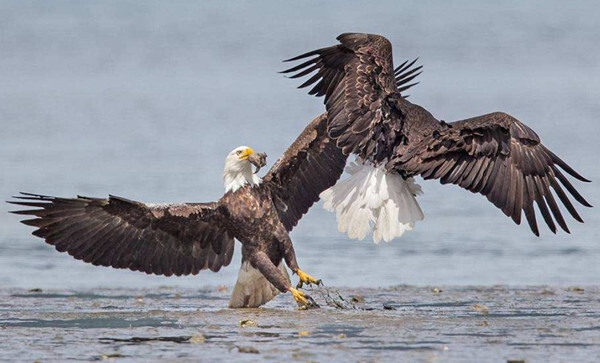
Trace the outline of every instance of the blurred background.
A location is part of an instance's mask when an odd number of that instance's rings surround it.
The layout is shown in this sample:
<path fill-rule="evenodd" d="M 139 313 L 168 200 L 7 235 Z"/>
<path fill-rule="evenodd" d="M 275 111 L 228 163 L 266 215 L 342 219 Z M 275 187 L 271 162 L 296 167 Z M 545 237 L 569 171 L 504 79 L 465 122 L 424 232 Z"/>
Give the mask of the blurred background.
<path fill-rule="evenodd" d="M 592 204 L 598 205 L 600 173 L 597 150 L 600 108 L 600 9 L 595 2 L 532 1 L 468 2 L 377 1 L 351 4 L 345 1 L 303 1 L 301 5 L 277 1 L 266 2 L 124 1 L 0 1 L 0 198 L 5 201 L 20 190 L 62 196 L 112 194 L 147 202 L 214 201 L 224 192 L 221 177 L 225 154 L 242 144 L 268 153 L 271 166 L 308 123 L 324 110 L 322 101 L 294 88 L 299 84 L 276 73 L 285 67 L 280 60 L 335 43 L 338 33 L 353 31 L 379 33 L 392 40 L 396 63 L 417 57 L 425 67 L 418 86 L 410 90 L 410 100 L 425 107 L 438 118 L 450 121 L 502 110 L 529 124 L 552 150 L 595 183 L 575 185 Z M 301 267 L 330 285 L 351 286 L 509 284 L 600 284 L 600 209 L 579 208 L 585 224 L 569 221 L 572 234 L 553 234 L 545 228 L 537 239 L 525 225 L 517 226 L 482 197 L 453 186 L 421 181 L 425 194 L 418 199 L 427 217 L 414 231 L 388 244 L 349 240 L 337 230 L 334 214 L 325 213 L 320 204 L 312 208 L 292 234 Z M 40 288 L 69 288 L 233 285 L 239 266 L 239 244 L 234 262 L 218 274 L 205 271 L 194 277 L 169 278 L 87 265 L 60 253 L 31 234 L 32 228 L 18 223 L 20 217 L 6 213 L 15 208 L 3 202 L 0 206 L 0 286 L 5 287 Z"/>

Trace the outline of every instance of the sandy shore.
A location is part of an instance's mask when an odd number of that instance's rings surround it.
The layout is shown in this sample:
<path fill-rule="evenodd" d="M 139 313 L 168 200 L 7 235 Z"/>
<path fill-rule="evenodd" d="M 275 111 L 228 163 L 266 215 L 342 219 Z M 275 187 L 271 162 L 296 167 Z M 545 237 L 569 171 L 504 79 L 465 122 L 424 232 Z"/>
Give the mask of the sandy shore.
<path fill-rule="evenodd" d="M 379 362 L 384 361 L 463 362 L 552 361 L 571 362 L 596 361 L 600 354 L 600 288 L 546 287 L 509 288 L 500 286 L 488 287 L 419 287 L 402 286 L 388 289 L 355 289 L 329 290 L 312 291 L 312 296 L 323 306 L 320 310 L 296 311 L 290 296 L 281 296 L 262 309 L 232 310 L 226 308 L 229 292 L 226 288 L 195 290 L 185 289 L 62 291 L 0 289 L 0 359 L 29 361 L 98 360 L 131 361 L 269 361 L 344 361 Z"/>

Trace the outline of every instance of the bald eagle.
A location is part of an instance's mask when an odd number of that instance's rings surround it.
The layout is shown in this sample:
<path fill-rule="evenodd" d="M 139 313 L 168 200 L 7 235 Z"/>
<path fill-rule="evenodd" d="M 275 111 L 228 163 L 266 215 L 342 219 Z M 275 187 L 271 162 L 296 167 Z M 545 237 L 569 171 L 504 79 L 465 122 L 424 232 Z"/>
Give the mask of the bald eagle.
<path fill-rule="evenodd" d="M 280 292 L 290 292 L 300 307 L 308 307 L 316 305 L 309 295 L 299 290 L 304 284 L 320 284 L 319 280 L 300 270 L 289 233 L 318 198 L 320 193 L 333 185 L 343 172 L 347 157 L 327 136 L 328 119 L 325 114 L 314 119 L 261 180 L 256 173 L 266 163 L 266 154 L 258 153 L 246 146 L 237 147 L 226 156 L 223 176 L 226 194 L 215 203 L 146 204 L 115 196 L 106 199 L 81 196 L 74 198 L 63 198 L 27 193 L 22 193 L 9 203 L 34 208 L 11 212 L 35 217 L 21 222 L 38 228 L 32 234 L 42 238 L 60 252 L 66 252 L 75 258 L 93 264 L 168 276 L 196 274 L 206 269 L 216 272 L 230 263 L 233 255 L 235 238 L 242 243 L 242 265 L 229 304 L 230 308 L 257 307 L 271 300 Z M 283 261 L 300 279 L 296 289 L 292 286 Z"/>
<path fill-rule="evenodd" d="M 556 196 L 575 220 L 584 222 L 565 192 L 563 186 L 581 205 L 592 207 L 574 187 L 562 171 L 583 182 L 590 182 L 543 145 L 535 132 L 517 119 L 503 112 L 497 112 L 450 123 L 439 121 L 423 108 L 409 101 L 400 94 L 413 84 L 405 84 L 411 76 L 404 63 L 394 70 L 392 56 L 392 46 L 389 40 L 380 35 L 356 33 L 345 33 L 337 37 L 339 44 L 306 53 L 286 61 L 305 60 L 300 64 L 282 72 L 294 78 L 310 76 L 299 88 L 311 86 L 310 95 L 323 96 L 329 120 L 327 131 L 329 136 L 344 155 L 355 154 L 358 162 L 349 167 L 350 177 L 322 193 L 325 208 L 337 213 L 339 230 L 354 238 L 361 239 L 372 230 L 375 242 L 382 240 L 388 241 L 413 228 L 415 222 L 424 217 L 415 197 L 421 191 L 412 178 L 419 175 L 425 179 L 437 179 L 443 184 L 455 184 L 472 192 L 481 194 L 519 225 L 523 211 L 533 233 L 539 236 L 534 207 L 535 202 L 545 222 L 554 234 L 557 230 L 555 222 L 568 233 L 569 229 L 557 203 Z"/>

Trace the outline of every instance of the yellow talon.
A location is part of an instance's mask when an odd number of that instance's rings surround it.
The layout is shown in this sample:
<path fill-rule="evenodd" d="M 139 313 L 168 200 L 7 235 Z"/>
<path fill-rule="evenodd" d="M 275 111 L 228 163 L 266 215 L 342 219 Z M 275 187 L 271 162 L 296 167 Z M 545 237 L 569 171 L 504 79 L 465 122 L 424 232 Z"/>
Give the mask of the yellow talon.
<path fill-rule="evenodd" d="M 295 272 L 298 274 L 300 280 L 298 284 L 297 283 L 297 288 L 302 288 L 303 284 L 311 285 L 312 284 L 320 285 L 322 282 L 320 279 L 318 280 L 308 274 L 305 273 L 299 269 Z"/>
<path fill-rule="evenodd" d="M 302 310 L 314 308 L 319 308 L 319 305 L 308 295 L 294 288 L 290 287 L 288 291 L 290 291 L 298 305 L 300 310 Z"/>
<path fill-rule="evenodd" d="M 291 292 L 295 300 L 298 304 L 300 307 L 309 305 L 309 301 L 304 293 L 294 288 L 290 287 L 289 291 Z"/>

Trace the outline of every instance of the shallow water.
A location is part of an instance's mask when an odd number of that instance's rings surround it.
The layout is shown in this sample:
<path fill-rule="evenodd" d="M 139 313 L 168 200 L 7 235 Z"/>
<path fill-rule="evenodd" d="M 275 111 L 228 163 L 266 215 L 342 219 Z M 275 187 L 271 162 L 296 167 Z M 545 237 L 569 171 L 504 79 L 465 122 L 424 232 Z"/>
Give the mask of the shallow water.
<path fill-rule="evenodd" d="M 549 147 L 589 179 L 600 180 L 595 138 L 599 134 L 600 54 L 598 43 L 600 8 L 593 2 L 502 2 L 502 8 L 495 4 L 405 3 L 401 7 L 390 1 L 348 7 L 346 2 L 308 2 L 309 6 L 272 3 L 230 2 L 174 3 L 158 2 L 0 2 L 0 195 L 5 199 L 21 190 L 64 196 L 113 194 L 147 202 L 217 200 L 222 194 L 221 172 L 225 153 L 242 143 L 268 153 L 270 166 L 310 120 L 324 110 L 321 102 L 294 88 L 299 84 L 275 73 L 284 68 L 281 60 L 330 43 L 343 31 L 376 31 L 392 39 L 396 61 L 419 56 L 426 68 L 409 99 L 428 108 L 438 119 L 453 120 L 501 110 L 511 113 L 535 129 Z M 375 246 L 369 241 L 350 241 L 336 230 L 334 216 L 315 206 L 292 233 L 300 265 L 330 286 L 373 287 L 398 285 L 549 284 L 598 284 L 600 278 L 599 209 L 580 209 L 586 224 L 570 223 L 571 235 L 546 231 L 537 239 L 526 226 L 516 226 L 483 198 L 454 187 L 423 181 L 424 194 L 419 200 L 427 218 L 399 241 Z M 0 203 L 0 274 L 2 287 L 76 289 L 176 286 L 187 287 L 233 285 L 239 264 L 239 258 L 217 275 L 206 271 L 195 277 L 167 278 L 90 266 L 58 253 L 30 234 L 31 228 L 18 224 L 19 217 L 5 213 L 12 207 Z M 576 184 L 593 205 L 600 199 L 598 184 Z"/>
<path fill-rule="evenodd" d="M 290 296 L 280 296 L 262 309 L 222 309 L 228 298 L 227 289 L 186 289 L 178 288 L 33 291 L 18 289 L 0 289 L 0 359 L 31 361 L 42 358 L 46 361 L 82 360 L 155 361 L 195 361 L 199 359 L 214 362 L 287 361 L 334 361 L 487 362 L 514 361 L 541 362 L 550 361 L 593 362 L 600 353 L 599 288 L 555 288 L 542 286 L 522 288 L 494 287 L 443 287 L 438 289 L 399 286 L 385 289 L 344 289 L 338 292 L 348 301 L 347 310 L 325 305 L 323 289 L 311 292 L 323 308 L 304 311 L 294 310 Z"/>

